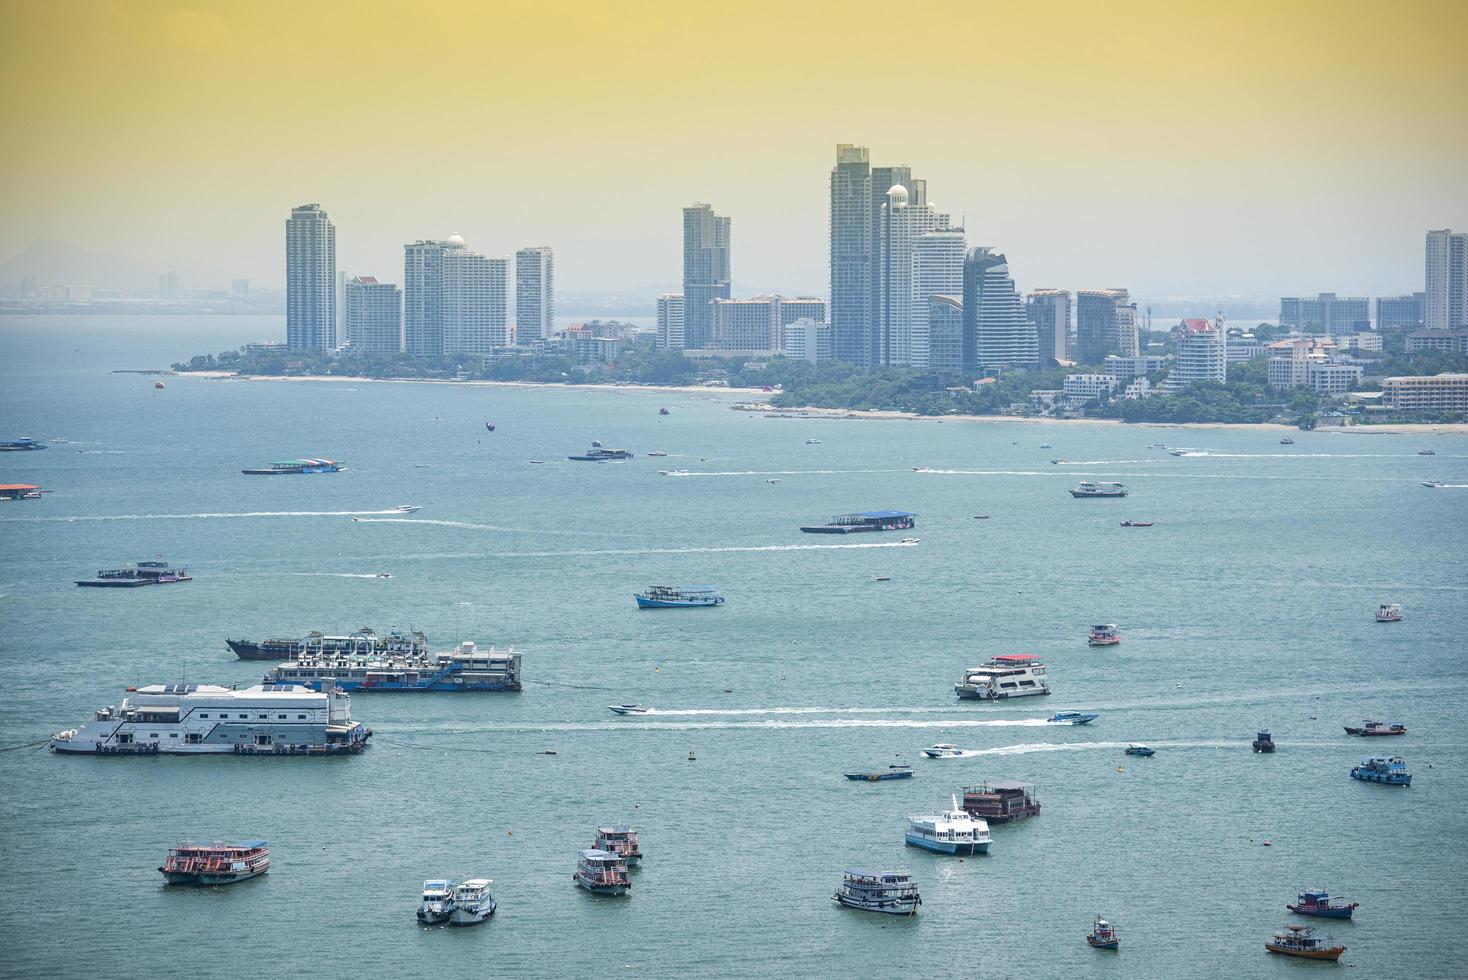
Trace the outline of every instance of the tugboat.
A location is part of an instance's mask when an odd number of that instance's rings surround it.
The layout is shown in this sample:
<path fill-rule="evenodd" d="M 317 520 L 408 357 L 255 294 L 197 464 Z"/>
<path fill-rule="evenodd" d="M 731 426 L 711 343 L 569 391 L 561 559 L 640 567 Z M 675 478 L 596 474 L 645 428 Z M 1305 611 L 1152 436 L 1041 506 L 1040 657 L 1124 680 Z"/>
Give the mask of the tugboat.
<path fill-rule="evenodd" d="M 1119 949 L 1119 938 L 1114 927 L 1099 915 L 1094 918 L 1093 931 L 1086 936 L 1087 943 L 1093 948 L 1115 951 Z"/>
<path fill-rule="evenodd" d="M 956 746 L 950 743 L 938 743 L 922 750 L 929 758 L 955 758 L 962 756 L 962 751 Z"/>
<path fill-rule="evenodd" d="M 240 882 L 266 873 L 269 869 L 269 852 L 265 840 L 253 840 L 235 844 L 216 842 L 205 845 L 183 842 L 170 849 L 163 865 L 159 869 L 169 885 L 220 885 Z"/>
<path fill-rule="evenodd" d="M 1406 734 L 1407 730 L 1404 725 L 1394 723 L 1390 724 L 1371 720 L 1364 720 L 1361 727 L 1345 726 L 1345 731 L 1348 735 L 1357 736 L 1393 736 Z"/>
<path fill-rule="evenodd" d="M 724 604 L 725 600 L 714 585 L 663 586 L 654 585 L 649 587 L 642 593 L 634 594 L 638 609 L 685 608 L 696 608 L 713 607 Z"/>
<path fill-rule="evenodd" d="M 1004 823 L 1037 815 L 1041 808 L 1033 784 L 1016 781 L 992 781 L 964 789 L 963 809 L 971 815 L 983 819 L 990 824 Z"/>
<path fill-rule="evenodd" d="M 1123 484 L 1112 482 L 1088 482 L 1081 483 L 1069 491 L 1073 498 L 1100 498 L 1123 497 L 1128 496 L 1128 491 Z"/>
<path fill-rule="evenodd" d="M 497 904 L 490 891 L 491 879 L 468 879 L 459 883 L 454 890 L 449 921 L 453 926 L 468 926 L 482 923 L 495 913 Z"/>
<path fill-rule="evenodd" d="M 451 917 L 455 906 L 454 899 L 455 882 L 443 879 L 427 880 L 423 883 L 422 901 L 417 911 L 417 920 L 426 925 L 437 925 L 448 921 Z"/>
<path fill-rule="evenodd" d="M 1261 730 L 1257 732 L 1256 739 L 1251 743 L 1253 751 L 1257 753 L 1271 753 L 1275 752 L 1276 747 L 1269 730 Z"/>
<path fill-rule="evenodd" d="M 593 848 L 611 853 L 622 859 L 630 867 L 639 864 L 642 857 L 637 831 L 625 824 L 609 826 L 597 826 Z"/>
<path fill-rule="evenodd" d="M 1287 904 L 1287 909 L 1299 915 L 1341 919 L 1350 919 L 1359 903 L 1341 897 L 1331 898 L 1323 888 L 1299 894 L 1297 903 Z"/>
<path fill-rule="evenodd" d="M 1057 724 L 1080 725 L 1088 724 L 1098 718 L 1100 714 L 1070 711 L 1068 712 L 1060 712 L 1048 719 L 1048 723 Z"/>
<path fill-rule="evenodd" d="M 1363 757 L 1361 764 L 1351 768 L 1350 777 L 1363 781 L 1371 781 L 1391 785 L 1410 786 L 1412 777 L 1402 757 L 1374 756 Z"/>
<path fill-rule="evenodd" d="M 1381 603 L 1378 608 L 1375 615 L 1376 621 L 1380 623 L 1389 622 L 1397 622 L 1402 621 L 1403 617 L 1402 607 L 1398 604 L 1394 603 Z"/>
<path fill-rule="evenodd" d="M 601 462 L 632 459 L 635 455 L 631 452 L 623 449 L 607 449 L 598 441 L 593 441 L 591 447 L 585 454 L 568 456 L 568 460 L 577 461 Z"/>
<path fill-rule="evenodd" d="M 192 581 L 185 569 L 173 567 L 161 560 L 139 562 L 134 566 L 129 566 L 119 569 L 100 569 L 92 580 L 76 580 L 76 585 L 84 587 L 129 588 Z"/>
<path fill-rule="evenodd" d="M 919 893 L 908 872 L 875 872 L 850 867 L 844 872 L 843 881 L 832 897 L 835 901 L 847 907 L 899 915 L 914 915 L 921 904 Z"/>
<path fill-rule="evenodd" d="M 911 816 L 905 838 L 907 844 L 943 854 L 954 855 L 987 854 L 992 841 L 987 822 L 972 815 L 960 807 L 954 793 L 951 797 L 951 809 L 941 814 Z"/>
<path fill-rule="evenodd" d="M 1121 637 L 1118 626 L 1114 624 L 1100 624 L 1091 626 L 1088 637 L 1088 646 L 1109 646 L 1119 644 Z"/>
<path fill-rule="evenodd" d="M 910 766 L 898 764 L 892 764 L 885 770 L 851 772 L 843 774 L 848 780 L 873 782 L 878 781 L 885 781 L 910 778 L 914 775 L 914 771 Z"/>
<path fill-rule="evenodd" d="M 589 849 L 578 852 L 578 865 L 573 877 L 575 884 L 594 894 L 617 896 L 624 895 L 630 890 L 631 884 L 626 863 L 615 854 L 600 849 Z"/>
<path fill-rule="evenodd" d="M 1152 757 L 1155 753 L 1155 749 L 1144 744 L 1136 743 L 1130 743 L 1124 751 L 1124 754 L 1129 756 L 1144 757 Z"/>
<path fill-rule="evenodd" d="M 1283 931 L 1275 933 L 1265 945 L 1267 952 L 1312 959 L 1337 961 L 1346 948 L 1342 945 L 1328 945 L 1332 940 L 1321 940 L 1314 937 L 1312 927 L 1297 925 L 1290 925 Z"/>

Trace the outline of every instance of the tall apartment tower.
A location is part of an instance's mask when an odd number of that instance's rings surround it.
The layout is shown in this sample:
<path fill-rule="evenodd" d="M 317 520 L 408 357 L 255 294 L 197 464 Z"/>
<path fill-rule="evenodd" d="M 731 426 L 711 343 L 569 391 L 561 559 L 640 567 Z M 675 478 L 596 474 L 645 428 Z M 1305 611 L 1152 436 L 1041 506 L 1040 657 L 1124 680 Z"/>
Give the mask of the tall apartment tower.
<path fill-rule="evenodd" d="M 872 203 L 872 177 L 868 148 L 838 143 L 836 161 L 830 175 L 830 311 L 836 359 L 864 367 L 874 366 L 877 353 L 872 318 L 874 273 Z"/>
<path fill-rule="evenodd" d="M 1188 318 L 1181 321 L 1175 331 L 1176 352 L 1171 369 L 1163 387 L 1169 391 L 1179 390 L 1195 382 L 1208 381 L 1223 383 L 1226 379 L 1226 337 L 1222 319 L 1214 320 Z"/>
<path fill-rule="evenodd" d="M 1027 317 L 1037 336 L 1039 361 L 1042 366 L 1053 366 L 1059 362 L 1071 359 L 1073 342 L 1071 336 L 1071 295 L 1067 290 L 1051 289 L 1039 289 L 1026 294 L 1025 303 Z"/>
<path fill-rule="evenodd" d="M 950 231 L 948 217 L 927 204 L 913 204 L 908 188 L 901 183 L 889 186 L 881 213 L 881 231 L 878 237 L 879 270 L 878 299 L 879 362 L 883 365 L 909 365 L 915 363 L 914 331 L 917 293 L 914 276 L 917 243 L 923 235 L 940 229 Z M 943 247 L 935 243 L 930 257 L 935 265 L 934 277 L 939 278 L 942 270 L 936 269 L 944 257 Z M 926 364 L 926 296 L 921 317 L 924 333 L 923 346 L 917 354 Z M 933 292 L 950 291 L 946 286 Z"/>
<path fill-rule="evenodd" d="M 337 335 L 335 230 L 326 213 L 315 203 L 293 208 L 286 226 L 287 288 L 287 347 L 291 350 L 314 350 L 330 352 L 337 348 Z"/>
<path fill-rule="evenodd" d="M 977 369 L 1031 367 L 1038 363 L 1038 342 L 1008 268 L 1005 256 L 986 246 L 968 250 L 964 263 L 963 302 L 965 333 L 972 338 L 974 365 Z"/>
<path fill-rule="evenodd" d="M 442 259 L 442 353 L 490 354 L 494 348 L 506 346 L 509 340 L 508 319 L 508 259 L 489 259 L 466 248 L 460 247 L 444 251 Z"/>
<path fill-rule="evenodd" d="M 376 354 L 399 353 L 402 349 L 402 293 L 395 284 L 377 282 L 376 277 L 362 276 L 347 280 L 344 291 L 344 342 L 352 351 Z"/>
<path fill-rule="evenodd" d="M 940 295 L 956 296 L 962 293 L 966 242 L 964 229 L 943 227 L 920 234 L 914 239 L 912 253 L 911 334 L 908 363 L 915 368 L 936 368 L 931 356 L 932 344 L 930 318 L 932 297 Z"/>
<path fill-rule="evenodd" d="M 1468 327 L 1468 233 L 1455 234 L 1449 229 L 1427 231 L 1426 247 L 1424 322 L 1427 330 L 1451 330 Z"/>
<path fill-rule="evenodd" d="M 665 293 L 657 297 L 656 322 L 657 337 L 656 345 L 659 349 L 670 350 L 682 350 L 684 346 L 684 299 L 681 294 Z"/>
<path fill-rule="evenodd" d="M 1125 357 L 1137 356 L 1139 352 L 1139 336 L 1135 305 L 1130 303 L 1127 289 L 1115 289 L 1079 290 L 1076 295 L 1076 360 L 1084 364 L 1099 365 L 1109 353 Z"/>
<path fill-rule="evenodd" d="M 442 304 L 443 296 L 443 259 L 445 252 L 463 249 L 466 241 L 456 233 L 446 240 L 423 240 L 404 246 L 404 349 L 410 356 L 435 356 L 444 353 Z"/>
<path fill-rule="evenodd" d="M 1426 292 L 1417 292 L 1411 294 L 1389 297 L 1378 297 L 1376 301 L 1376 329 L 1403 328 L 1410 330 L 1421 329 L 1424 325 L 1425 303 Z"/>
<path fill-rule="evenodd" d="M 547 246 L 519 249 L 515 255 L 515 342 L 521 346 L 531 344 L 554 333 L 554 266 L 552 249 Z"/>
<path fill-rule="evenodd" d="M 717 215 L 708 204 L 695 204 L 683 209 L 683 257 L 684 347 L 694 349 L 705 348 L 710 341 L 712 316 L 709 304 L 716 299 L 730 298 L 730 218 Z"/>

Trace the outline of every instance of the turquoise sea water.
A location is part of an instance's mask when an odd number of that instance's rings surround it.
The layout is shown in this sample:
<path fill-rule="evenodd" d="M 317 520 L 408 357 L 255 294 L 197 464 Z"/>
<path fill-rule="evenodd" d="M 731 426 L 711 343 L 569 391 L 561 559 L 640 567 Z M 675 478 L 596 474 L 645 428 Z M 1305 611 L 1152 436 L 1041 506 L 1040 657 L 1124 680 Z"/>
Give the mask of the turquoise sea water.
<path fill-rule="evenodd" d="M 1288 976 L 1331 967 L 1268 956 L 1261 946 L 1298 892 L 1318 884 L 1362 902 L 1355 921 L 1328 926 L 1362 976 L 1459 976 L 1468 950 L 1468 775 L 1468 564 L 1468 488 L 1426 490 L 1423 479 L 1468 485 L 1468 438 L 1308 433 L 1281 447 L 1277 431 L 765 419 L 729 410 L 729 396 L 353 383 L 229 382 L 109 374 L 280 334 L 278 320 L 0 319 L 0 435 L 60 440 L 44 453 L 0 455 L 0 481 L 44 484 L 45 499 L 0 505 L 0 746 L 20 745 L 83 722 L 130 684 L 181 680 L 247 684 L 262 672 L 228 653 L 223 638 L 415 626 L 443 649 L 464 638 L 523 650 L 528 688 L 520 695 L 356 695 L 352 712 L 377 732 L 368 752 L 350 759 L 64 758 L 39 748 L 0 752 L 0 972 L 21 976 L 774 976 Z M 995 828 L 992 855 L 960 861 L 903 847 L 904 821 L 991 777 L 1036 781 L 1045 809 L 1036 820 Z M 271 874 L 229 889 L 167 890 L 155 868 L 177 838 L 260 837 L 272 841 Z M 594 898 L 572 887 L 575 852 L 613 819 L 637 825 L 646 857 L 628 899 Z M 1055 694 L 1000 706 L 956 702 L 951 689 L 963 668 L 1005 651 L 1042 654 Z M 421 929 L 412 918 L 423 878 L 492 876 L 501 911 L 477 930 Z M 829 898 L 848 865 L 912 870 L 925 904 L 910 921 L 840 909 Z M 843 511 L 892 507 L 918 512 L 917 547 L 892 534 L 839 542 L 795 529 Z M 74 578 L 157 553 L 190 567 L 193 583 L 134 591 L 77 590 Z M 729 598 L 717 611 L 638 612 L 630 594 L 650 582 L 716 582 Z M 1355 782 L 1346 771 L 1364 752 L 1401 752 L 1416 776 L 1409 791 Z M 351 469 L 334 477 L 246 478 L 240 468 L 298 454 L 344 459 Z M 1064 490 L 1081 479 L 1121 480 L 1134 491 L 1123 501 L 1072 500 Z M 597 466 L 563 461 L 595 439 L 639 453 L 633 462 Z M 1341 732 L 1367 716 L 1407 723 L 1406 738 L 1362 742 Z M 902 761 L 919 769 L 910 781 L 864 785 L 840 773 Z M 1118 925 L 1121 953 L 1095 953 L 1082 942 L 1097 912 Z M 1093 621 L 1121 624 L 1121 646 L 1091 651 L 1084 636 Z M 1044 726 L 1042 718 L 1072 707 L 1101 713 L 1089 727 Z M 920 748 L 942 740 L 976 752 L 962 760 L 925 760 Z M 1248 746 L 1256 727 L 1272 727 L 1280 751 L 1256 757 Z M 618 719 L 604 706 L 629 700 L 655 706 L 655 714 Z M 1373 622 L 1380 601 L 1402 603 L 1404 623 Z M 1154 441 L 1208 451 L 1186 459 L 1145 448 Z M 1157 746 L 1154 759 L 1123 758 L 1128 740 Z M 406 502 L 424 508 L 408 517 L 377 513 Z"/>

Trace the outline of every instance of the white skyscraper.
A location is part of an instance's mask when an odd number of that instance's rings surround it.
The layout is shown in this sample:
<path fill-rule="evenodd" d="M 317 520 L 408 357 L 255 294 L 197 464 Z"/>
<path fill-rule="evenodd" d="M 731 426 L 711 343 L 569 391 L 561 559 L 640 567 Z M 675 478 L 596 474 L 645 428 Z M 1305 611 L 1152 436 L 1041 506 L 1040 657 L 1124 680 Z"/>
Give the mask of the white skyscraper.
<path fill-rule="evenodd" d="M 1189 318 L 1181 321 L 1175 331 L 1176 355 L 1163 388 L 1167 391 L 1178 390 L 1198 381 L 1210 381 L 1222 383 L 1226 380 L 1227 361 L 1225 332 L 1222 320 L 1211 322 L 1207 319 Z"/>
<path fill-rule="evenodd" d="M 911 331 L 908 362 L 913 368 L 931 368 L 929 315 L 931 298 L 936 295 L 962 295 L 965 246 L 964 229 L 943 228 L 919 234 L 914 241 L 912 256 L 912 298 L 910 307 Z"/>
<path fill-rule="evenodd" d="M 347 280 L 344 291 L 344 343 L 353 351 L 376 354 L 401 352 L 402 348 L 401 292 L 394 284 L 378 282 L 374 277 L 362 276 Z"/>
<path fill-rule="evenodd" d="M 494 348 L 508 345 L 508 259 L 491 259 L 462 247 L 445 249 L 442 255 L 442 353 L 490 354 Z"/>
<path fill-rule="evenodd" d="M 444 352 L 442 307 L 443 291 L 443 256 L 446 251 L 464 248 L 464 239 L 456 234 L 445 240 L 423 240 L 404 246 L 404 349 L 410 356 L 434 356 Z"/>
<path fill-rule="evenodd" d="M 337 344 L 335 228 L 318 204 L 307 204 L 293 209 L 287 224 L 287 347 L 292 350 L 335 351 Z"/>
<path fill-rule="evenodd" d="M 554 266 L 552 249 L 548 247 L 521 248 L 515 255 L 515 300 L 516 344 L 529 345 L 554 333 Z"/>
<path fill-rule="evenodd" d="M 657 338 L 656 344 L 659 349 L 681 350 L 684 346 L 684 298 L 682 294 L 665 293 L 658 296 L 656 320 Z"/>
<path fill-rule="evenodd" d="M 882 208 L 879 250 L 881 269 L 879 316 L 880 334 L 880 359 L 884 365 L 909 365 L 912 361 L 914 287 L 913 274 L 914 241 L 923 234 L 948 226 L 948 216 L 939 213 L 930 204 L 911 205 L 909 191 L 902 184 L 894 184 L 887 192 L 887 202 Z"/>
<path fill-rule="evenodd" d="M 966 331 L 973 339 L 976 366 L 981 369 L 1027 367 L 1037 364 L 1039 357 L 1037 333 L 1027 317 L 1004 256 L 987 247 L 976 247 L 967 252 L 964 271 L 963 304 Z"/>
<path fill-rule="evenodd" d="M 1451 330 L 1468 327 L 1468 233 L 1453 234 L 1450 229 L 1428 231 L 1426 238 L 1425 298 L 1424 324 L 1427 330 Z"/>

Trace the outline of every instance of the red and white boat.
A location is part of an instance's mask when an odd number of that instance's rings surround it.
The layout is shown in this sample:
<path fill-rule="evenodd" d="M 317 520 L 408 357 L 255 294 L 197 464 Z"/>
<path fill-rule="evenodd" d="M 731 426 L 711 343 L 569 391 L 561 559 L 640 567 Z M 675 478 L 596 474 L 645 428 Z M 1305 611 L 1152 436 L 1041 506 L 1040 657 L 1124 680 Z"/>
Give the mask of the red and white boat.
<path fill-rule="evenodd" d="M 253 840 L 235 844 L 215 842 L 207 844 L 181 843 L 170 850 L 163 865 L 159 869 L 169 884 L 218 885 L 243 881 L 266 873 L 269 868 L 269 851 L 265 840 Z"/>
<path fill-rule="evenodd" d="M 1121 636 L 1118 626 L 1114 624 L 1100 624 L 1091 626 L 1088 637 L 1088 645 L 1093 646 L 1107 646 L 1119 644 L 1121 640 Z"/>

